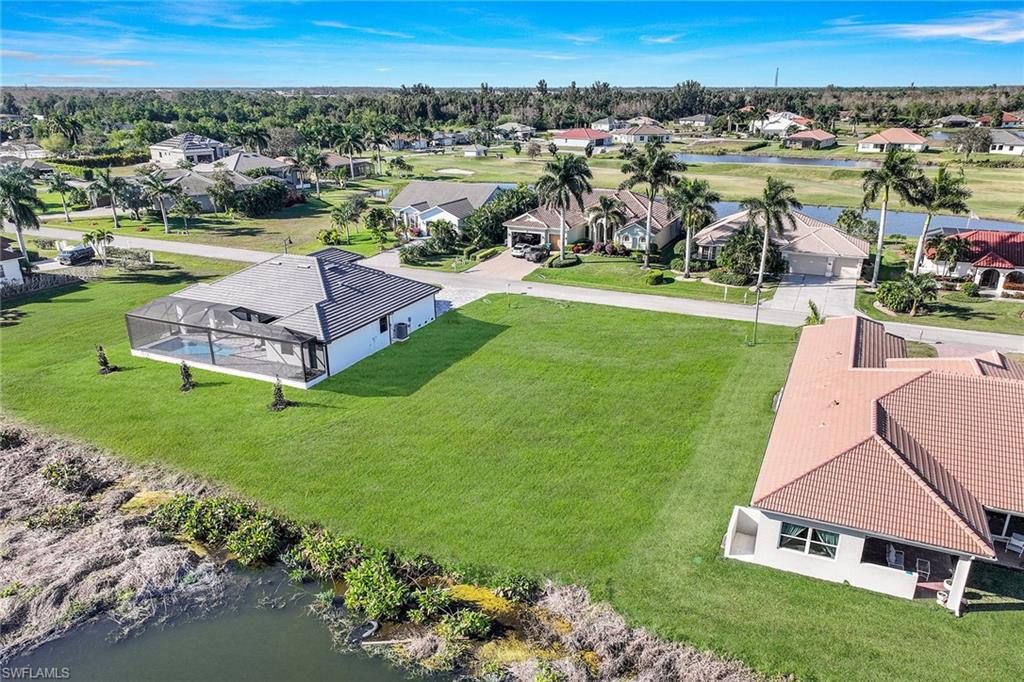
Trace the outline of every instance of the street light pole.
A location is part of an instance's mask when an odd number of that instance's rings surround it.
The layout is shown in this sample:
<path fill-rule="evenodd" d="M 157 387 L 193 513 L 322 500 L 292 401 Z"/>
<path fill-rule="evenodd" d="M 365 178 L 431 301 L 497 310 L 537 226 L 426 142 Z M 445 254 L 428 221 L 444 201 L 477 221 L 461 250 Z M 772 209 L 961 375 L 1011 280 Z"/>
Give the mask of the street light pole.
<path fill-rule="evenodd" d="M 755 306 L 755 314 L 753 330 L 753 336 L 752 345 L 756 345 L 757 341 L 757 336 L 759 317 L 759 311 L 761 291 L 761 285 L 758 285 L 755 290 L 756 295 Z"/>

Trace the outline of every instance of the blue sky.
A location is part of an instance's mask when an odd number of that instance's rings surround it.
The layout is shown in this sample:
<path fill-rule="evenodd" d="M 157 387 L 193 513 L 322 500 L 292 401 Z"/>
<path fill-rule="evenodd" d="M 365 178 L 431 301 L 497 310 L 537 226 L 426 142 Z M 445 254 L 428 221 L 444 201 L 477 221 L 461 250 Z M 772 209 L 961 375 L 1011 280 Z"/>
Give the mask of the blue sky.
<path fill-rule="evenodd" d="M 1011 2 L 756 2 L 649 3 L 617 2 L 540 3 L 224 2 L 217 0 L 48 2 L 44 0 L 4 0 L 0 6 L 0 84 L 195 87 L 431 84 L 436 86 L 533 85 L 542 77 L 552 86 L 608 81 L 614 85 L 666 86 L 692 78 L 708 85 L 771 85 L 776 66 L 780 68 L 780 85 L 863 85 L 1024 84 L 1024 2 Z"/>

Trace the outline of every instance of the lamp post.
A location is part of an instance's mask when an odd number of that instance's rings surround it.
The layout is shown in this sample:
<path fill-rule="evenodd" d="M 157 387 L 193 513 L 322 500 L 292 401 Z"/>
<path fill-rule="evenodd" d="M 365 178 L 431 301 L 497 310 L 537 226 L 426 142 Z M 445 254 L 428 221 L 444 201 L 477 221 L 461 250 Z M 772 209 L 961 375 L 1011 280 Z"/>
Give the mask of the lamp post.
<path fill-rule="evenodd" d="M 284 254 L 288 255 L 288 247 L 293 243 L 290 237 L 291 236 L 286 236 L 283 241 L 284 253 Z"/>

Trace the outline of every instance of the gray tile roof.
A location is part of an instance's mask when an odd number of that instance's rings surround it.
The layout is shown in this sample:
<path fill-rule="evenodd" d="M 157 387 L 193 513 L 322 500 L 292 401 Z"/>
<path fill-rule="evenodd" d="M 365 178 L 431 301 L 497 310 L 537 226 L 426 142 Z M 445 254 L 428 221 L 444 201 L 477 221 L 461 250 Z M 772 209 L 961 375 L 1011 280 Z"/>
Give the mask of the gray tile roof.
<path fill-rule="evenodd" d="M 307 256 L 293 255 L 278 255 L 212 283 L 195 284 L 175 293 L 175 297 L 243 307 L 277 317 L 271 324 L 314 336 L 328 343 L 374 320 L 435 293 L 440 287 L 389 274 L 357 264 L 361 256 L 335 248 L 326 248 Z"/>
<path fill-rule="evenodd" d="M 869 246 L 866 241 L 847 234 L 829 224 L 797 211 L 793 211 L 795 225 L 786 224 L 782 235 L 774 232 L 770 235 L 771 240 L 778 245 L 783 253 L 796 253 L 845 257 L 868 258 Z M 699 231 L 694 237 L 694 243 L 700 246 L 721 246 L 733 235 L 745 227 L 748 221 L 748 212 L 744 210 L 723 217 Z"/>
<path fill-rule="evenodd" d="M 1014 131 L 1007 129 L 993 129 L 990 131 L 991 137 L 991 142 L 994 146 L 1000 144 L 1013 146 L 1024 145 L 1024 131 Z"/>
<path fill-rule="evenodd" d="M 226 146 L 223 142 L 204 136 L 194 133 L 183 133 L 155 144 L 151 146 L 168 147 L 188 151 L 207 149 L 215 147 Z"/>
<path fill-rule="evenodd" d="M 290 164 L 257 153 L 247 152 L 239 152 L 209 163 L 196 164 L 194 170 L 202 172 L 212 172 L 218 170 L 230 170 L 238 172 L 244 172 L 260 168 L 277 169 L 290 169 Z"/>
<path fill-rule="evenodd" d="M 437 206 L 464 199 L 475 209 L 483 205 L 494 196 L 500 187 L 499 183 L 472 183 L 437 181 L 412 181 L 396 195 L 389 205 L 392 209 L 399 209 L 422 204 L 428 207 Z"/>

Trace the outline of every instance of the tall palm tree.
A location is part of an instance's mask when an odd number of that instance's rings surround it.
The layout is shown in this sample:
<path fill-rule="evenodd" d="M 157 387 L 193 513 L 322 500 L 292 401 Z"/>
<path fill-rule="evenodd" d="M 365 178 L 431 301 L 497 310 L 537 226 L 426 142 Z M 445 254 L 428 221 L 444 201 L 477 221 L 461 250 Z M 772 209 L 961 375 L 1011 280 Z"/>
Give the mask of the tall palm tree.
<path fill-rule="evenodd" d="M 245 143 L 254 147 L 257 153 L 261 154 L 264 147 L 269 144 L 270 139 L 268 131 L 262 127 L 257 125 L 248 126 L 241 132 L 241 136 Z"/>
<path fill-rule="evenodd" d="M 66 199 L 66 195 L 72 191 L 72 187 L 69 183 L 70 175 L 62 171 L 53 171 L 47 179 L 47 189 L 51 192 L 57 193 L 60 197 L 66 222 L 71 222 Z"/>
<path fill-rule="evenodd" d="M 364 131 L 364 144 L 369 147 L 375 150 L 377 172 L 379 176 L 382 172 L 382 161 L 381 152 L 382 148 L 388 144 L 390 135 L 386 127 L 382 124 L 376 122 Z"/>
<path fill-rule="evenodd" d="M 720 195 L 712 189 L 707 181 L 695 179 L 680 178 L 678 182 L 667 191 L 666 198 L 668 205 L 679 214 L 681 224 L 685 232 L 685 255 L 684 278 L 690 278 L 690 264 L 693 232 L 702 228 L 714 221 L 717 216 L 715 204 L 722 200 Z"/>
<path fill-rule="evenodd" d="M 896 194 L 904 201 L 912 201 L 918 191 L 922 174 L 915 162 L 915 157 L 913 153 L 896 150 L 889 150 L 880 166 L 864 171 L 862 185 L 864 193 L 863 205 L 866 209 L 869 204 L 881 199 L 881 211 L 876 248 L 876 255 L 871 283 L 872 288 L 877 286 L 882 258 L 888 203 L 892 194 Z"/>
<path fill-rule="evenodd" d="M 147 199 L 157 204 L 160 210 L 165 234 L 169 234 L 169 225 L 167 215 L 167 208 L 164 202 L 165 199 L 173 199 L 177 193 L 165 181 L 165 176 L 163 171 L 158 170 L 151 173 L 144 175 L 139 178 L 139 183 Z M 176 190 L 178 186 L 173 186 Z"/>
<path fill-rule="evenodd" d="M 568 155 L 556 155 L 552 160 L 545 163 L 544 173 L 536 184 L 536 190 L 542 205 L 559 213 L 559 246 L 560 258 L 564 260 L 566 235 L 565 220 L 565 211 L 570 208 L 574 199 L 581 212 L 583 208 L 583 195 L 592 192 L 591 180 L 592 172 L 583 156 Z"/>
<path fill-rule="evenodd" d="M 942 166 L 934 179 L 923 178 L 915 203 L 926 210 L 926 215 L 916 247 L 912 273 L 917 276 L 922 258 L 928 231 L 933 215 L 938 211 L 946 211 L 956 214 L 963 214 L 969 211 L 967 201 L 973 193 L 967 186 L 962 168 L 959 174 L 950 173 L 946 168 Z"/>
<path fill-rule="evenodd" d="M 0 219 L 12 222 L 23 258 L 28 262 L 28 256 L 23 233 L 24 228 L 36 229 L 40 226 L 35 210 L 43 210 L 44 205 L 37 195 L 31 179 L 25 171 L 17 166 L 5 165 L 0 168 Z"/>
<path fill-rule="evenodd" d="M 645 242 L 644 269 L 649 269 L 653 203 L 659 192 L 675 182 L 674 173 L 685 171 L 687 166 L 675 159 L 673 154 L 663 148 L 660 143 L 648 142 L 642 151 L 626 161 L 621 170 L 627 177 L 620 185 L 620 189 L 631 189 L 638 185 L 644 185 L 647 202 Z"/>
<path fill-rule="evenodd" d="M 80 121 L 75 118 L 65 114 L 53 114 L 47 120 L 47 127 L 51 133 L 57 133 L 62 135 L 67 138 L 72 145 L 77 144 L 83 131 L 83 127 Z"/>
<path fill-rule="evenodd" d="M 598 198 L 597 202 L 588 208 L 585 215 L 591 232 L 591 237 L 598 241 L 609 241 L 609 235 L 614 235 L 615 230 L 625 225 L 628 221 L 624 203 L 613 196 L 601 194 Z M 599 228 L 602 239 L 598 240 L 592 236 L 596 234 Z"/>
<path fill-rule="evenodd" d="M 773 231 L 779 234 L 783 233 L 786 226 L 795 227 L 795 218 L 793 212 L 802 208 L 802 204 L 796 199 L 793 185 L 781 180 L 768 176 L 761 196 L 745 199 L 740 204 L 741 208 L 748 211 L 748 225 L 761 228 L 763 232 L 763 240 L 756 286 L 759 291 L 763 282 L 770 236 Z"/>
<path fill-rule="evenodd" d="M 354 155 L 364 152 L 366 148 L 364 140 L 365 136 L 364 132 L 357 126 L 348 124 L 339 126 L 334 136 L 333 144 L 338 153 L 349 157 L 349 178 L 351 179 L 355 177 L 354 166 Z"/>
<path fill-rule="evenodd" d="M 98 169 L 96 175 L 95 186 L 100 193 L 108 194 L 110 196 L 114 228 L 117 229 L 120 227 L 117 211 L 117 199 L 126 181 L 120 177 L 113 176 L 110 168 L 106 169 Z"/>
<path fill-rule="evenodd" d="M 114 234 L 109 230 L 101 228 L 85 233 L 82 238 L 83 244 L 91 244 L 95 245 L 101 258 L 101 262 L 104 267 L 107 265 L 107 245 L 114 241 Z"/>
<path fill-rule="evenodd" d="M 296 155 L 296 159 L 301 169 L 307 173 L 311 174 L 315 182 L 316 190 L 316 196 L 319 200 L 321 196 L 320 179 L 321 173 L 327 169 L 327 163 L 321 151 L 317 148 L 311 145 L 306 145 L 298 149 Z"/>

